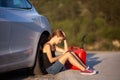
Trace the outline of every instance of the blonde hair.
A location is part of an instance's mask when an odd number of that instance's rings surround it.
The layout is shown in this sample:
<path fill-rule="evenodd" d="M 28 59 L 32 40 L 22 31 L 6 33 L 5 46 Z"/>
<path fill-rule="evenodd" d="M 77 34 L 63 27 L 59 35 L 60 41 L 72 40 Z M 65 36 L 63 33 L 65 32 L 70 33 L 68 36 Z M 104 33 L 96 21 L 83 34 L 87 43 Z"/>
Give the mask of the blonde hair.
<path fill-rule="evenodd" d="M 63 37 L 63 40 L 66 39 L 66 38 L 62 30 L 61 29 L 57 29 L 54 31 L 53 32 L 49 38 L 50 39 L 55 36 L 59 37 Z"/>

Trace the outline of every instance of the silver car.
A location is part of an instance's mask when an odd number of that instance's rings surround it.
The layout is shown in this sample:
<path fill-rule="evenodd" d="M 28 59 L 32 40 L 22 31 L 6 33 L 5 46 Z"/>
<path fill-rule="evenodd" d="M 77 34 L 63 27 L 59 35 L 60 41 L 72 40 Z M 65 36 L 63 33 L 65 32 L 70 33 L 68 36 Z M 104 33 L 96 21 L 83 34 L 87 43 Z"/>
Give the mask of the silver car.
<path fill-rule="evenodd" d="M 30 68 L 34 73 L 35 74 L 39 74 L 45 70 L 41 69 L 43 68 L 42 53 L 41 47 L 42 48 L 44 43 L 47 41 L 48 37 L 50 34 L 50 26 L 48 21 L 47 18 L 37 13 L 37 12 L 33 6 L 32 6 L 28 0 L 0 0 L 0 73 L 6 72 L 18 69 L 25 68 Z"/>

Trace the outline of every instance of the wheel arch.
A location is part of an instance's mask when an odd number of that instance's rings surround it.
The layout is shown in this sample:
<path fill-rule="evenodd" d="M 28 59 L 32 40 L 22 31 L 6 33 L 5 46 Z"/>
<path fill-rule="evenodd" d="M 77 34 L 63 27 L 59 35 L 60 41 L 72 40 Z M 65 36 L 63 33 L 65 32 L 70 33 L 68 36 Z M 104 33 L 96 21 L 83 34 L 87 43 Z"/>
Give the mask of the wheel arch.
<path fill-rule="evenodd" d="M 36 66 L 36 64 L 41 66 L 39 67 L 43 69 L 41 69 L 42 74 L 45 74 L 44 69 L 43 65 L 42 67 L 43 61 L 41 61 L 42 59 L 42 49 L 44 44 L 48 41 L 48 36 L 49 38 L 50 34 L 48 31 L 44 31 L 44 33 L 43 31 L 39 39 L 39 41 L 37 47 L 36 55 L 35 56 L 35 60 L 33 68 L 33 70 Z M 39 57 L 40 64 L 36 63 L 38 58 Z M 37 74 L 39 74 L 38 72 Z M 40 55 L 40 53 L 41 53 L 41 54 Z M 36 73 L 35 72 L 35 74 L 36 74 Z"/>

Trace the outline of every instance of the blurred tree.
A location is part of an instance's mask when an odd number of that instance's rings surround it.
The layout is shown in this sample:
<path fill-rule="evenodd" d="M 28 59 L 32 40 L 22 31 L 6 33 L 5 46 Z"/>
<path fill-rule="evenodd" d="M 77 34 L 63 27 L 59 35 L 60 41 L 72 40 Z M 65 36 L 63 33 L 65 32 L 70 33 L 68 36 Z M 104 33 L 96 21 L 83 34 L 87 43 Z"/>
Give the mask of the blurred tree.
<path fill-rule="evenodd" d="M 120 23 L 120 5 L 119 7 L 120 0 L 30 0 L 40 14 L 45 15 L 49 20 L 51 24 L 51 28 L 52 30 L 58 28 L 59 28 L 63 29 L 68 37 L 68 44 L 71 45 L 75 45 L 80 46 L 81 42 L 81 39 L 83 35 L 87 34 L 86 41 L 84 42 L 88 43 L 85 45 L 89 45 L 93 47 L 92 51 L 93 50 L 112 50 L 113 47 L 108 47 L 113 45 L 111 42 L 115 39 L 119 41 L 120 41 L 120 35 L 119 37 L 120 31 L 120 27 L 119 29 Z M 99 45 L 99 49 L 97 46 L 97 49 L 93 46 L 97 45 L 95 44 Z M 105 45 L 103 44 L 106 43 Z M 119 47 L 118 49 L 120 49 Z"/>

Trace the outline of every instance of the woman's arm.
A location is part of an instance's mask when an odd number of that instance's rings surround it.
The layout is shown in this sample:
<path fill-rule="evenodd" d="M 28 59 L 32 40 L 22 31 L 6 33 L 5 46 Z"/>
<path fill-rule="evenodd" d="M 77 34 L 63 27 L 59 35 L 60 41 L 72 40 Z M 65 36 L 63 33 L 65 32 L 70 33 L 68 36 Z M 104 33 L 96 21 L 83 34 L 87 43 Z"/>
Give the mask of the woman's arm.
<path fill-rule="evenodd" d="M 58 52 L 62 52 L 63 54 L 68 51 L 68 47 L 67 42 L 68 41 L 64 40 L 64 48 L 61 48 L 56 46 L 56 51 Z"/>
<path fill-rule="evenodd" d="M 65 52 L 68 51 L 68 45 L 66 39 L 64 41 L 64 48 Z"/>

